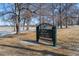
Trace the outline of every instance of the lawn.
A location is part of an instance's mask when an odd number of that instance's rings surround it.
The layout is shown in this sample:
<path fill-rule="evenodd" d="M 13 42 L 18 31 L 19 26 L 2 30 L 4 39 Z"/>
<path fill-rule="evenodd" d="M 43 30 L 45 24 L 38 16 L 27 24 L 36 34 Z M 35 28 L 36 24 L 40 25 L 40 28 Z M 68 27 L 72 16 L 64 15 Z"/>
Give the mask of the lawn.
<path fill-rule="evenodd" d="M 41 40 L 40 39 L 40 43 L 38 45 L 36 42 L 36 33 L 32 31 L 30 32 L 21 33 L 18 35 L 14 34 L 10 35 L 6 35 L 6 36 L 0 38 L 0 55 L 10 55 L 14 56 L 15 55 L 16 56 L 17 55 L 21 56 L 19 55 L 24 56 L 29 56 L 27 55 L 34 56 L 46 56 L 55 55 L 53 56 L 59 55 L 57 56 L 61 55 L 59 56 L 64 55 L 79 55 L 79 51 L 78 53 L 79 49 L 79 26 L 72 26 L 74 27 L 70 27 L 66 29 L 57 29 L 57 45 L 58 46 L 54 47 L 51 46 L 52 42 L 47 42 L 47 43 Z M 22 42 L 30 42 L 34 43 L 34 45 L 32 44 L 33 45 L 28 45 L 25 43 Z"/>

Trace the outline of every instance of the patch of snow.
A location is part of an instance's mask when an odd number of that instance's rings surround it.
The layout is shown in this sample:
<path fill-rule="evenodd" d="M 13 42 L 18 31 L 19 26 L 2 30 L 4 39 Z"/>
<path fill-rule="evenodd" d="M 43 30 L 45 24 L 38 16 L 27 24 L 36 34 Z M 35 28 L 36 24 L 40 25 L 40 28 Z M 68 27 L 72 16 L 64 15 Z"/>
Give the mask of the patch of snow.
<path fill-rule="evenodd" d="M 0 36 L 4 36 L 10 34 L 14 34 L 16 32 L 12 32 L 4 31 L 0 31 Z"/>
<path fill-rule="evenodd" d="M 30 42 L 25 41 L 21 41 L 19 42 L 23 45 L 38 45 L 38 44 Z"/>

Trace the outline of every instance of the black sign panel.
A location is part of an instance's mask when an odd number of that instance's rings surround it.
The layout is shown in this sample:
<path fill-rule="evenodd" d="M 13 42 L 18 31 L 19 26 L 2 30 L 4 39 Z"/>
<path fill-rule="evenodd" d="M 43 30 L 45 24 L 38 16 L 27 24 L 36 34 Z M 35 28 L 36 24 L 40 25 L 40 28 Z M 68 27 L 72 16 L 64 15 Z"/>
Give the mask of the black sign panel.
<path fill-rule="evenodd" d="M 36 34 L 37 42 L 39 42 L 40 37 L 51 38 L 53 42 L 53 46 L 56 46 L 56 27 L 52 25 L 47 23 L 45 23 L 38 25 L 36 28 Z"/>
<path fill-rule="evenodd" d="M 52 30 L 45 29 L 41 29 L 40 31 L 39 29 L 39 33 L 40 37 L 43 37 L 52 38 L 52 31 L 51 33 Z"/>

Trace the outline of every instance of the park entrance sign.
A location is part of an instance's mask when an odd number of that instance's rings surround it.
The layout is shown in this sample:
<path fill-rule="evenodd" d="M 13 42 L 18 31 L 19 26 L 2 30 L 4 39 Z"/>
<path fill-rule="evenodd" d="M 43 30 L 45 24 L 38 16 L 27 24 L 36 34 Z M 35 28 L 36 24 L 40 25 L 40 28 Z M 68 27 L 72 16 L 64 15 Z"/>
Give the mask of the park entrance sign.
<path fill-rule="evenodd" d="M 46 23 L 45 23 L 38 25 L 36 28 L 36 40 L 38 44 L 40 37 L 47 38 L 51 39 L 53 43 L 53 46 L 56 46 L 56 26 Z"/>

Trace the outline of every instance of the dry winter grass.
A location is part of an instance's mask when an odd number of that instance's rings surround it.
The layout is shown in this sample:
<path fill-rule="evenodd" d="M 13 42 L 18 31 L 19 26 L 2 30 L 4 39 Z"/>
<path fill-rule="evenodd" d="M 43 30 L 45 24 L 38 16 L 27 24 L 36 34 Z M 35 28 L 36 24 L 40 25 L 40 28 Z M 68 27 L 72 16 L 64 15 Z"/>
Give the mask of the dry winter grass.
<path fill-rule="evenodd" d="M 13 34 L 15 35 L 8 35 L 0 38 L 0 55 L 10 55 L 15 56 L 13 55 L 17 55 L 21 56 L 19 55 L 24 56 L 33 55 L 33 56 L 37 55 L 41 56 L 39 55 L 79 55 L 79 26 L 75 26 L 71 27 L 67 29 L 58 29 L 57 32 L 57 47 L 52 47 L 50 42 L 49 44 L 42 42 L 42 39 L 38 45 L 35 41 L 36 41 L 36 36 L 35 32 L 31 32 L 21 33 L 19 35 Z M 31 42 L 37 44 L 35 45 L 31 45 L 23 44 L 22 41 L 27 42 L 25 41 Z"/>
<path fill-rule="evenodd" d="M 79 27 L 71 27 L 73 28 L 63 29 L 58 30 L 58 44 L 64 47 L 64 48 L 74 50 L 79 51 Z"/>

